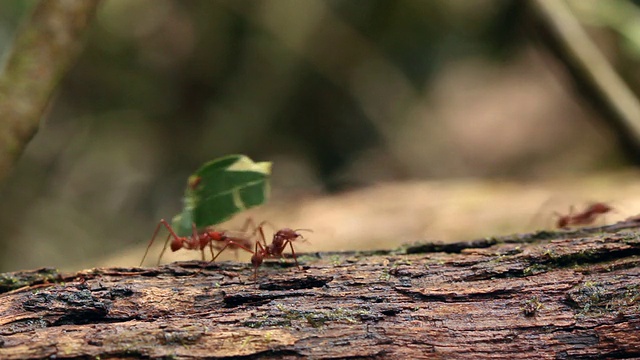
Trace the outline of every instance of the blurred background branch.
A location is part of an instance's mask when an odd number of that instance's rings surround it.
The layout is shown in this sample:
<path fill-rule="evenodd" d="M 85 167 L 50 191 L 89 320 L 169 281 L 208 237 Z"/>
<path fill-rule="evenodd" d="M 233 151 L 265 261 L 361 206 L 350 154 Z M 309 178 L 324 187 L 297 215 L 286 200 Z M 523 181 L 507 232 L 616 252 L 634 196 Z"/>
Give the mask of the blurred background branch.
<path fill-rule="evenodd" d="M 640 103 L 637 97 L 590 38 L 566 2 L 555 0 L 532 0 L 533 8 L 539 16 L 546 35 L 547 43 L 559 60 L 565 65 L 576 84 L 590 104 L 594 105 L 602 114 L 602 119 L 608 122 L 616 132 L 621 143 L 630 155 L 630 160 L 640 164 Z M 628 6 L 623 1 L 620 6 Z"/>
<path fill-rule="evenodd" d="M 40 121 L 55 90 L 64 74 L 78 54 L 87 29 L 95 15 L 100 0 L 42 0 L 36 4 L 31 15 L 22 25 L 16 36 L 0 75 L 0 179 L 6 177 L 19 157 L 38 130 Z"/>

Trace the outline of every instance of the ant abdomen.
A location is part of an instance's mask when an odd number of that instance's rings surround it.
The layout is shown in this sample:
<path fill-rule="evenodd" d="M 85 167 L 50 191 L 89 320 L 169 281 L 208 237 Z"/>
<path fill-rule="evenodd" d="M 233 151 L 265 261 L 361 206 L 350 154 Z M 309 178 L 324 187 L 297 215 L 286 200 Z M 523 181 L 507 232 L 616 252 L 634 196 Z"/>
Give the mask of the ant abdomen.
<path fill-rule="evenodd" d="M 254 267 L 255 268 L 259 267 L 262 264 L 263 260 L 263 256 L 260 255 L 262 254 L 256 253 L 251 257 L 251 262 Z"/>
<path fill-rule="evenodd" d="M 174 252 L 182 248 L 183 246 L 183 242 L 181 238 L 174 238 L 171 242 L 170 247 L 173 252 Z"/>

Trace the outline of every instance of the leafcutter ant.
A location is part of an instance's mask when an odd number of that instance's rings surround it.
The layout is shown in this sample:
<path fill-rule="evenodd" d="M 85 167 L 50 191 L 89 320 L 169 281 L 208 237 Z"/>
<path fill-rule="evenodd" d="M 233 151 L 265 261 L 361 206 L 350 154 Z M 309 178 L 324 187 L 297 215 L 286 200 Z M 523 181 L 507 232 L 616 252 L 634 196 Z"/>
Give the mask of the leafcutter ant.
<path fill-rule="evenodd" d="M 613 211 L 613 207 L 601 202 L 590 204 L 584 211 L 574 214 L 573 213 L 573 207 L 571 207 L 568 215 L 555 214 L 559 217 L 556 223 L 557 228 L 565 229 L 571 226 L 591 225 L 597 218 L 597 217 L 606 213 Z"/>
<path fill-rule="evenodd" d="M 263 229 L 264 222 L 257 227 L 257 231 L 259 231 L 262 242 L 257 241 L 255 245 L 255 250 L 251 258 L 251 262 L 254 267 L 254 279 L 257 279 L 258 267 L 262 264 L 265 259 L 274 258 L 282 258 L 286 246 L 289 245 L 294 260 L 297 268 L 301 269 L 298 263 L 296 254 L 292 243 L 298 239 L 304 240 L 304 236 L 298 232 L 301 231 L 312 231 L 308 229 L 296 229 L 284 228 L 279 230 L 274 233 L 271 243 L 267 244 Z"/>
<path fill-rule="evenodd" d="M 162 225 L 169 231 L 168 235 L 158 259 L 158 265 L 167 247 L 167 244 L 171 238 L 170 249 L 174 252 L 183 248 L 189 250 L 197 250 L 201 251 L 202 259 L 204 262 L 204 249 L 208 246 L 210 250 L 213 261 L 222 251 L 228 247 L 238 249 L 242 249 L 248 252 L 253 253 L 250 248 L 252 243 L 248 243 L 249 240 L 242 237 L 234 237 L 228 236 L 226 231 L 216 231 L 214 228 L 210 227 L 201 232 L 197 231 L 195 224 L 193 224 L 193 231 L 192 235 L 184 237 L 178 236 L 170 225 L 166 220 L 162 219 L 158 224 L 148 245 L 140 264 L 141 267 Z M 220 252 L 215 256 L 213 248 L 220 249 Z"/>

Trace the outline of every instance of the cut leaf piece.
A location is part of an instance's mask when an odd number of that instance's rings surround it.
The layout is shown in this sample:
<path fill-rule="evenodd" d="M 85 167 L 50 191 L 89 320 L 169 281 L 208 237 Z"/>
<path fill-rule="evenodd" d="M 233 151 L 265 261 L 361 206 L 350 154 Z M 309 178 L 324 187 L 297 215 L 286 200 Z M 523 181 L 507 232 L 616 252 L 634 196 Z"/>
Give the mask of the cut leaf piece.
<path fill-rule="evenodd" d="M 271 162 L 254 162 L 245 155 L 230 155 L 209 162 L 204 165 L 193 174 L 189 178 L 185 194 L 183 211 L 173 219 L 172 225 L 179 236 L 189 236 L 192 232 L 192 222 L 199 228 L 215 225 L 224 222 L 236 214 L 252 207 L 265 203 L 269 197 L 270 189 L 269 178 L 271 171 Z"/>

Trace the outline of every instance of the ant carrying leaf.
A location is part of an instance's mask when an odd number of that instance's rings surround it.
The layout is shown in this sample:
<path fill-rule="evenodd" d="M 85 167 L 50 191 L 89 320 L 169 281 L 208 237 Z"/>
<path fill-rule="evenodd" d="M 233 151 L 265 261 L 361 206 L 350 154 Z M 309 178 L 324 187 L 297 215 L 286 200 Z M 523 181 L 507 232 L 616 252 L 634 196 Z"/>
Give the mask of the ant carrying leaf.
<path fill-rule="evenodd" d="M 237 237 L 230 236 L 228 232 L 216 230 L 212 227 L 228 220 L 236 214 L 255 206 L 261 205 L 267 201 L 270 190 L 269 178 L 271 171 L 271 162 L 254 162 L 245 155 L 229 155 L 209 162 L 205 164 L 189 177 L 185 192 L 183 212 L 173 218 L 170 224 L 164 219 L 159 222 L 149 243 L 143 258 L 143 262 L 160 229 L 164 226 L 169 232 L 167 239 L 160 257 L 161 258 L 170 240 L 172 252 L 180 249 L 199 250 L 204 261 L 204 249 L 209 247 L 212 257 L 215 258 L 213 249 L 225 250 L 228 246 L 233 249 L 243 249 L 252 253 L 250 249 L 253 244 L 251 240 L 241 236 Z"/>

